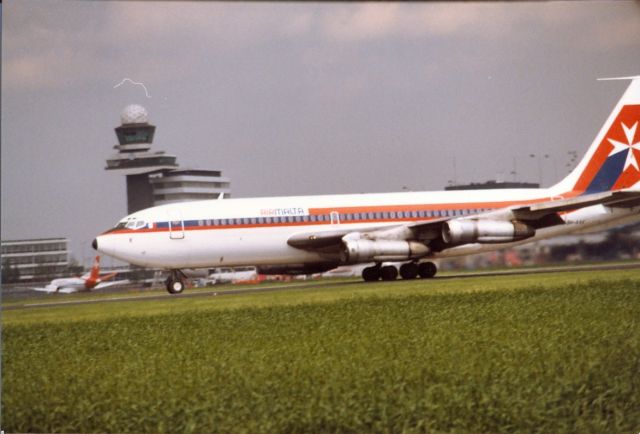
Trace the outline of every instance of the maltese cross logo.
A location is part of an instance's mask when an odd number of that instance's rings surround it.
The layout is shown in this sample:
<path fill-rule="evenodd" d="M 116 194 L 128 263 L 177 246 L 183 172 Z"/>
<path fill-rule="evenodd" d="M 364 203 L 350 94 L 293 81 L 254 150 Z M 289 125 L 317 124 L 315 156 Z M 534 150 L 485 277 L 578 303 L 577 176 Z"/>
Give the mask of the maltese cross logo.
<path fill-rule="evenodd" d="M 634 143 L 635 136 L 638 125 L 638 121 L 630 128 L 623 123 L 621 123 L 626 137 L 626 144 L 612 139 L 607 139 L 615 148 L 610 152 L 609 156 L 617 154 L 621 152 L 627 152 L 627 155 L 623 170 L 626 170 L 629 166 L 633 166 L 636 170 L 640 170 L 637 157 L 634 152 L 635 151 L 640 152 L 640 141 Z"/>

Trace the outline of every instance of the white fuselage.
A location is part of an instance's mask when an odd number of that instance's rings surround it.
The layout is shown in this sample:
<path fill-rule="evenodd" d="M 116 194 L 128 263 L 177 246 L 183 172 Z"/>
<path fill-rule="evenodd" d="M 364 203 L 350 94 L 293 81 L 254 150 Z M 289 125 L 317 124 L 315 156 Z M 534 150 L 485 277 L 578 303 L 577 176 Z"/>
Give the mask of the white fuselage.
<path fill-rule="evenodd" d="M 46 286 L 54 291 L 58 291 L 64 289 L 70 290 L 79 291 L 87 289 L 86 286 L 86 280 L 82 278 L 78 277 L 73 277 L 71 278 L 61 278 L 52 280 L 50 284 Z"/>
<path fill-rule="evenodd" d="M 119 259 L 136 265 L 171 269 L 253 265 L 319 264 L 339 260 L 338 255 L 292 247 L 287 242 L 293 235 L 310 232 L 334 231 L 348 229 L 351 233 L 384 226 L 392 227 L 446 218 L 462 218 L 518 205 L 539 203 L 559 196 L 555 191 L 544 189 L 511 189 L 507 190 L 488 190 L 313 196 L 213 200 L 178 203 L 155 207 L 132 214 L 122 221 L 118 227 L 99 236 L 97 240 L 98 250 Z M 565 224 L 537 230 L 535 236 L 520 242 L 527 242 L 560 235 L 597 229 L 640 220 L 638 208 L 613 208 L 597 205 L 562 215 Z M 517 243 L 497 244 L 480 244 L 474 243 L 446 249 L 429 254 L 432 258 L 464 255 L 503 248 Z"/>

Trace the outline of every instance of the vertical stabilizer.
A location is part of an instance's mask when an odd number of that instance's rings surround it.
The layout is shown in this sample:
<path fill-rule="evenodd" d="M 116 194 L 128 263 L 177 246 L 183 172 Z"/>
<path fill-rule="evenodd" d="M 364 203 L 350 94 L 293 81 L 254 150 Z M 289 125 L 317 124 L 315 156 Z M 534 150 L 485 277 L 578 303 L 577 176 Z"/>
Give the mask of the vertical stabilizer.
<path fill-rule="evenodd" d="M 613 110 L 583 158 L 573 171 L 561 182 L 550 188 L 552 195 L 568 194 L 573 195 L 594 193 L 627 188 L 640 183 L 640 76 L 632 77 L 615 78 L 615 80 L 631 80 L 631 83 Z"/>
<path fill-rule="evenodd" d="M 92 267 L 91 270 L 88 280 L 95 281 L 99 280 L 100 272 L 100 256 L 96 256 Z"/>

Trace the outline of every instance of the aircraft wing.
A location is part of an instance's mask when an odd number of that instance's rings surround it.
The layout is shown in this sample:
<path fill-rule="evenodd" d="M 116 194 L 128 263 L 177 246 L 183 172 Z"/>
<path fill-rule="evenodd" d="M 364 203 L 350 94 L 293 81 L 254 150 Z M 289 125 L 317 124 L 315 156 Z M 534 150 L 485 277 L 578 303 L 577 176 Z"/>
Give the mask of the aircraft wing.
<path fill-rule="evenodd" d="M 345 228 L 329 231 L 322 231 L 308 232 L 296 234 L 289 238 L 287 242 L 290 246 L 306 250 L 331 251 L 340 245 L 345 237 L 357 234 L 365 238 L 378 239 L 416 239 L 427 241 L 437 237 L 443 223 L 450 218 L 438 218 L 424 221 L 405 223 L 400 223 L 393 225 L 382 225 L 378 227 L 370 227 L 364 230 L 355 230 L 352 228 Z"/>
<path fill-rule="evenodd" d="M 111 286 L 121 284 L 129 283 L 129 280 L 118 280 L 120 281 L 115 281 L 103 282 L 98 284 L 94 287 L 89 290 L 90 291 L 98 289 L 102 289 Z M 72 287 L 68 287 L 66 288 L 62 288 L 56 292 L 67 294 L 79 292 L 86 292 L 86 289 L 80 289 Z"/>
<path fill-rule="evenodd" d="M 49 293 L 53 293 L 57 291 L 57 287 L 49 285 L 50 286 L 42 287 L 32 287 L 31 289 L 36 291 Z"/>
<path fill-rule="evenodd" d="M 102 282 L 96 285 L 93 289 L 101 289 L 112 286 L 130 283 L 130 281 L 126 279 L 124 280 L 112 281 L 106 282 Z"/>
<path fill-rule="evenodd" d="M 345 228 L 340 230 L 307 232 L 296 234 L 290 237 L 287 242 L 290 246 L 306 250 L 316 250 L 329 249 L 341 243 L 343 237 L 355 231 L 354 230 Z"/>
<path fill-rule="evenodd" d="M 108 280 L 114 277 L 119 273 L 115 272 L 113 273 L 106 274 L 104 275 L 100 275 L 99 279 L 103 281 Z"/>
<path fill-rule="evenodd" d="M 418 241 L 438 250 L 448 247 L 442 244 L 441 237 L 443 226 L 446 222 L 453 220 L 486 220 L 510 222 L 515 221 L 520 221 L 536 229 L 557 225 L 564 224 L 564 220 L 560 217 L 560 213 L 572 211 L 595 205 L 603 205 L 611 207 L 622 207 L 626 208 L 640 206 L 640 188 L 630 188 L 616 191 L 590 194 L 564 199 L 552 200 L 524 206 L 507 207 L 478 214 L 461 217 L 449 217 L 374 227 L 359 231 L 351 228 L 340 228 L 335 230 L 308 232 L 296 234 L 289 238 L 287 242 L 290 246 L 302 249 L 323 252 L 334 252 L 341 248 L 343 241 L 350 237 L 374 240 L 395 240 Z"/>

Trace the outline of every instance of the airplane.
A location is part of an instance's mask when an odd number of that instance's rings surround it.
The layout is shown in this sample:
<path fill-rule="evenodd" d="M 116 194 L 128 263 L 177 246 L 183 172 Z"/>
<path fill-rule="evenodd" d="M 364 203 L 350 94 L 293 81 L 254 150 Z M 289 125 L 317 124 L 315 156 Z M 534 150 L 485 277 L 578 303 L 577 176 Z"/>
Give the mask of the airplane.
<path fill-rule="evenodd" d="M 97 251 L 139 266 L 164 268 L 170 272 L 165 284 L 169 293 L 180 294 L 188 281 L 182 269 L 245 266 L 256 266 L 260 274 L 305 274 L 320 273 L 342 265 L 369 264 L 361 273 L 364 281 L 395 280 L 399 274 L 403 279 L 432 278 L 438 270 L 432 259 L 480 253 L 565 234 L 589 232 L 640 221 L 640 76 L 618 78 L 632 81 L 578 165 L 563 180 L 548 188 L 358 194 L 210 200 L 167 204 L 138 211 L 120 220 L 116 226 L 97 236 L 91 244 Z M 403 262 L 402 266 L 385 265 L 384 262 Z"/>
<path fill-rule="evenodd" d="M 100 257 L 96 256 L 90 272 L 80 277 L 60 278 L 52 280 L 50 284 L 44 287 L 37 287 L 32 289 L 43 292 L 52 293 L 71 293 L 83 291 L 89 291 L 95 289 L 99 289 L 128 282 L 125 280 L 106 282 L 115 277 L 118 273 L 112 273 L 100 276 Z"/>
<path fill-rule="evenodd" d="M 211 284 L 235 283 L 253 282 L 259 280 L 259 275 L 255 267 L 242 267 L 236 268 L 225 267 L 221 268 L 216 268 L 208 277 L 206 281 Z"/>

